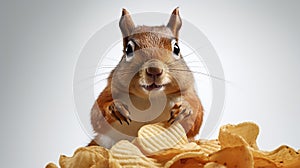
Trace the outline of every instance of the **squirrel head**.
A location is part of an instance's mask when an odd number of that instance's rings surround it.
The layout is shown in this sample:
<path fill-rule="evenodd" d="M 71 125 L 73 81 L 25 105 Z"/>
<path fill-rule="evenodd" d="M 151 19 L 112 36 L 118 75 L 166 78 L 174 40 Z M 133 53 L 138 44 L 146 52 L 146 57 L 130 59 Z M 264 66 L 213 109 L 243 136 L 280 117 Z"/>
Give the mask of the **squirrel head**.
<path fill-rule="evenodd" d="M 135 25 L 129 13 L 126 9 L 123 9 L 121 18 L 119 24 L 123 37 L 123 57 L 114 71 L 114 78 L 115 82 L 112 83 L 113 87 L 117 87 L 119 91 L 124 91 L 141 97 L 145 97 L 152 91 L 162 91 L 167 94 L 178 93 L 193 87 L 194 78 L 191 72 L 185 62 L 180 52 L 178 41 L 179 30 L 180 30 L 182 23 L 179 13 L 179 9 L 177 7 L 172 13 L 167 25 L 157 26 L 135 26 Z"/>

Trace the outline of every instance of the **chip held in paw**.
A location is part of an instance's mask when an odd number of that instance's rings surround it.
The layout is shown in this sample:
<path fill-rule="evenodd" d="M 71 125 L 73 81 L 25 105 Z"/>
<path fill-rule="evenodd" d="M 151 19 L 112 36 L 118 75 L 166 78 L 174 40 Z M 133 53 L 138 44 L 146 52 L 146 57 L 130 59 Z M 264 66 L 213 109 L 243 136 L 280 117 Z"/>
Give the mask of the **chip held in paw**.
<path fill-rule="evenodd" d="M 169 126 L 168 124 L 163 123 L 151 124 L 143 126 L 138 132 L 138 138 L 135 140 L 144 152 L 145 153 L 150 155 L 156 152 L 166 149 L 180 147 L 180 146 L 188 143 L 188 140 L 186 136 L 185 130 L 180 125 L 178 122 L 175 123 Z"/>
<path fill-rule="evenodd" d="M 59 161 L 60 168 L 96 168 L 107 167 L 111 168 L 132 167 L 174 168 L 226 168 L 224 167 L 233 168 L 237 167 L 248 168 L 295 168 L 300 167 L 300 156 L 299 152 L 289 147 L 284 145 L 272 151 L 264 151 L 259 149 L 256 143 L 256 139 L 259 132 L 259 128 L 255 123 L 245 122 L 240 124 L 234 125 L 230 124 L 220 127 L 219 138 L 214 140 L 202 140 L 188 141 L 183 128 L 178 122 L 171 125 L 164 123 L 160 123 L 145 125 L 139 130 L 137 138 L 131 142 L 126 140 L 122 140 L 117 143 L 110 149 L 99 146 L 82 147 L 76 150 L 72 157 L 61 155 Z M 57 168 L 56 164 L 50 163 L 45 168 Z"/>

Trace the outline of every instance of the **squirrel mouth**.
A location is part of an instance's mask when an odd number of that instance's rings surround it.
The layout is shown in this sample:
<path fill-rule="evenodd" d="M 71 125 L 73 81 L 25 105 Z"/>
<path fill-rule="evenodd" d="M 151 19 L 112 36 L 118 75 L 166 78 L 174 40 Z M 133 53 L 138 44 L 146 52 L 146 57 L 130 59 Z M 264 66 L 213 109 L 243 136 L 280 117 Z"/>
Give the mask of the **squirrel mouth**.
<path fill-rule="evenodd" d="M 154 83 L 153 83 L 149 85 L 141 85 L 143 88 L 149 91 L 153 90 L 157 90 L 163 88 L 164 85 L 158 85 Z"/>

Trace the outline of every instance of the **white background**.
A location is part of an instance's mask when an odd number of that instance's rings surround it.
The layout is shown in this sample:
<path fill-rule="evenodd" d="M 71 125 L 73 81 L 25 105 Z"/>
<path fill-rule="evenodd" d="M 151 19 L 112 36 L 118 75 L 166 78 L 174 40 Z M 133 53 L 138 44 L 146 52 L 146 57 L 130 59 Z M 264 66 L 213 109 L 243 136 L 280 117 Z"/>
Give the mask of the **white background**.
<path fill-rule="evenodd" d="M 125 7 L 133 13 L 152 11 L 170 13 L 175 7 L 180 6 L 180 12 L 182 17 L 197 26 L 210 40 L 218 54 L 222 63 L 226 80 L 232 82 L 226 86 L 226 103 L 220 124 L 237 123 L 244 121 L 254 121 L 259 125 L 261 130 L 258 141 L 259 148 L 268 150 L 275 148 L 282 144 L 286 144 L 297 149 L 300 147 L 299 117 L 300 87 L 300 56 L 300 26 L 299 21 L 300 9 L 299 1 L 294 0 L 282 1 L 269 0 L 239 1 L 171 1 L 95 1 L 14 1 L 0 2 L 1 36 L 1 59 L 0 63 L 1 87 L 1 111 L 1 167 L 42 167 L 50 161 L 57 162 L 60 154 L 71 155 L 76 148 L 84 145 L 90 141 L 83 131 L 75 114 L 75 108 L 73 98 L 73 78 L 76 62 L 82 48 L 91 36 L 103 26 L 120 17 L 121 8 Z"/>

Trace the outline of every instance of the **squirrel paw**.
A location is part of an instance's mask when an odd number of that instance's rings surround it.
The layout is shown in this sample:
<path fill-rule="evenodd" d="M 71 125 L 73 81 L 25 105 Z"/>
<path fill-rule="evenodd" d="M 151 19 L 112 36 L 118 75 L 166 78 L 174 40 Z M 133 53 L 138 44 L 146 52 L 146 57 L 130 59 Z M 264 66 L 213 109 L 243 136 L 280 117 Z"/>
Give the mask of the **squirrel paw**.
<path fill-rule="evenodd" d="M 167 121 L 172 124 L 177 121 L 179 121 L 179 122 L 188 117 L 193 113 L 193 111 L 189 104 L 190 103 L 188 103 L 184 101 L 183 102 L 177 103 L 175 104 L 171 110 L 170 117 L 171 118 Z"/>
<path fill-rule="evenodd" d="M 124 121 L 129 125 L 130 122 L 132 121 L 130 117 L 130 113 L 128 109 L 128 106 L 124 104 L 119 100 L 114 100 L 108 107 L 108 109 L 112 115 L 114 117 L 119 121 L 121 125 L 122 125 Z"/>

